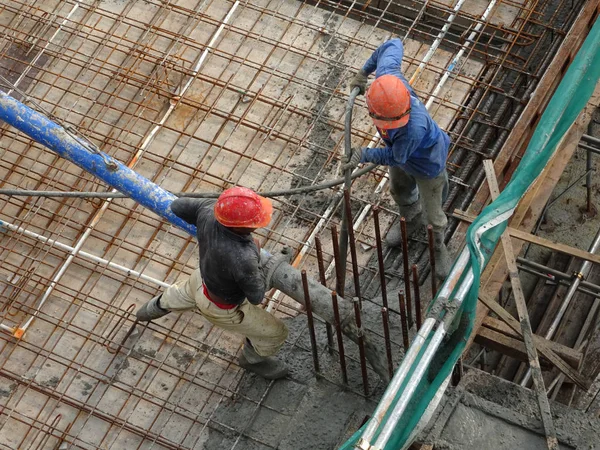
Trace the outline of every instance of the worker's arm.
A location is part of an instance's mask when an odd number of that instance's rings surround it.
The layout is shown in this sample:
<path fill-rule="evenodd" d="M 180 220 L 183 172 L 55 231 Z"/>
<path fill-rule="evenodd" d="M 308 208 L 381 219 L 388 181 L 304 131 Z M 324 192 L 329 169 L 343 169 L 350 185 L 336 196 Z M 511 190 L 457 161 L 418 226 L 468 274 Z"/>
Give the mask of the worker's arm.
<path fill-rule="evenodd" d="M 266 286 L 263 272 L 259 266 L 259 253 L 254 243 L 250 243 L 256 248 L 256 251 L 250 252 L 252 256 L 244 258 L 244 260 L 240 262 L 240 267 L 235 267 L 234 277 L 239 287 L 244 293 L 249 302 L 255 305 L 261 304 L 266 292 Z"/>
<path fill-rule="evenodd" d="M 362 70 L 368 74 L 375 72 L 377 77 L 388 74 L 397 76 L 404 80 L 404 77 L 401 72 L 401 64 L 404 51 L 402 41 L 397 38 L 385 41 L 371 56 L 364 65 Z"/>
<path fill-rule="evenodd" d="M 420 140 L 405 136 L 402 139 L 394 140 L 391 147 L 367 148 L 363 148 L 361 158 L 361 163 L 369 162 L 381 165 L 392 166 L 403 166 L 406 162 L 408 158 L 418 146 L 419 141 Z"/>
<path fill-rule="evenodd" d="M 171 211 L 177 216 L 189 224 L 196 225 L 199 212 L 204 208 L 208 208 L 212 209 L 214 207 L 215 199 L 202 199 L 182 198 L 178 198 L 171 203 Z"/>

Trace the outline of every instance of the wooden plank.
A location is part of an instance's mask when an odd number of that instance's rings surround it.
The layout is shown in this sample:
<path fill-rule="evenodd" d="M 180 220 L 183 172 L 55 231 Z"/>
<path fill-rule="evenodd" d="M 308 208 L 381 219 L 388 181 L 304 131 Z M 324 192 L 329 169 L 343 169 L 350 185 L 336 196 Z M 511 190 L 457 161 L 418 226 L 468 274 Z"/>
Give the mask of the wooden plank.
<path fill-rule="evenodd" d="M 560 243 L 538 236 L 532 234 L 526 231 L 508 227 L 507 230 L 511 237 L 530 243 L 538 245 L 572 256 L 598 264 L 600 264 L 600 256 L 565 244 Z M 476 217 L 458 209 L 454 211 L 453 216 L 465 222 L 472 223 L 475 218 Z"/>
<path fill-rule="evenodd" d="M 536 335 L 533 336 L 536 347 L 542 355 L 546 358 L 559 370 L 563 373 L 576 384 L 583 389 L 587 390 L 591 382 L 585 378 L 570 366 L 561 358 L 556 354 L 552 348 L 548 345 L 546 340 Z M 481 292 L 479 294 L 479 301 L 487 308 L 493 312 L 516 332 L 521 336 L 521 331 L 519 321 L 515 318 L 499 304 L 488 295 Z"/>
<path fill-rule="evenodd" d="M 559 450 L 558 441 L 547 395 L 537 351 L 535 346 L 525 298 L 518 272 L 514 251 L 509 233 L 504 229 L 500 238 L 504 252 L 506 265 L 508 270 L 519 318 L 529 366 L 537 399 L 546 437 L 546 443 L 549 450 Z M 492 160 L 486 159 L 483 163 L 487 181 L 493 201 L 500 195 L 499 187 L 495 175 Z"/>
<path fill-rule="evenodd" d="M 560 357 L 566 361 L 569 365 L 576 370 L 583 356 L 581 352 L 556 342 L 547 340 L 542 337 L 535 335 L 537 339 L 541 339 L 545 340 L 550 348 Z M 498 319 L 488 316 L 484 322 L 478 333 L 487 329 L 505 336 L 509 338 L 514 339 L 522 343 L 522 340 L 520 335 L 504 322 Z M 544 356 L 544 361 L 551 364 L 551 362 Z M 475 340 L 477 343 L 477 336 Z M 526 359 L 519 359 L 526 361 Z"/>
<path fill-rule="evenodd" d="M 511 227 L 531 230 L 549 198 L 565 167 L 575 151 L 580 138 L 587 126 L 588 119 L 581 114 L 575 125 L 571 127 L 564 138 L 559 144 L 557 151 L 535 183 L 520 202 L 511 221 Z M 481 276 L 480 291 L 490 293 L 494 296 L 499 292 L 508 274 L 501 249 L 497 249 L 492 256 Z M 477 330 L 488 313 L 488 309 L 483 305 L 478 308 L 473 330 Z M 524 242 L 516 240 L 513 244 L 515 253 L 519 253 Z M 475 333 L 473 333 L 467 344 L 468 349 Z"/>
<path fill-rule="evenodd" d="M 479 329 L 474 341 L 474 342 L 489 349 L 494 350 L 523 362 L 528 362 L 528 357 L 527 352 L 523 341 L 501 333 L 495 330 L 483 326 Z"/>
<path fill-rule="evenodd" d="M 590 19 L 596 15 L 600 2 L 594 1 L 585 4 L 532 95 L 519 120 L 511 131 L 506 141 L 494 162 L 495 172 L 500 181 L 505 184 L 519 162 L 518 155 L 525 149 L 535 129 L 537 118 L 541 116 L 570 61 L 579 49 L 588 32 Z M 540 214 L 563 170 L 575 149 L 580 137 L 586 129 L 589 118 L 585 112 L 579 118 L 576 126 L 570 129 L 555 155 L 535 184 L 521 201 L 516 213 L 511 222 L 514 228 L 531 230 Z M 501 258 L 491 259 L 482 276 L 481 285 L 486 291 L 494 294 L 498 292 L 507 275 L 506 268 Z M 489 190 L 485 182 L 479 188 L 468 210 L 472 214 L 479 214 L 489 199 Z M 468 225 L 463 223 L 458 228 L 454 235 L 454 246 L 462 246 Z M 484 305 L 479 305 L 474 330 L 479 327 L 488 312 Z M 586 108 L 588 114 L 598 102 L 599 90 L 597 86 L 594 98 Z M 465 349 L 468 350 L 474 334 L 473 332 Z M 515 246 L 515 253 L 519 254 L 520 246 Z M 451 249 L 456 248 L 451 244 Z"/>

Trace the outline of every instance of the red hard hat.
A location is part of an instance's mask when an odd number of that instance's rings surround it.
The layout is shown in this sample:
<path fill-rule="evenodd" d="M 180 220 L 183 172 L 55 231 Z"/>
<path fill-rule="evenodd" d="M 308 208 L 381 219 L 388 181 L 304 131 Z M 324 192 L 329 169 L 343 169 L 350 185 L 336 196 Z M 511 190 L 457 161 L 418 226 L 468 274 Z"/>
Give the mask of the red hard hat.
<path fill-rule="evenodd" d="M 215 216 L 218 222 L 227 227 L 236 228 L 259 228 L 264 227 L 270 223 L 273 210 L 272 204 L 270 200 L 260 196 L 250 189 L 243 187 L 234 187 L 224 191 L 219 197 L 214 208 Z"/>
<path fill-rule="evenodd" d="M 403 127 L 408 123 L 410 111 L 410 93 L 400 78 L 393 75 L 383 75 L 375 80 L 371 85 L 366 93 L 366 101 L 370 115 L 376 127 L 383 129 L 391 129 Z"/>

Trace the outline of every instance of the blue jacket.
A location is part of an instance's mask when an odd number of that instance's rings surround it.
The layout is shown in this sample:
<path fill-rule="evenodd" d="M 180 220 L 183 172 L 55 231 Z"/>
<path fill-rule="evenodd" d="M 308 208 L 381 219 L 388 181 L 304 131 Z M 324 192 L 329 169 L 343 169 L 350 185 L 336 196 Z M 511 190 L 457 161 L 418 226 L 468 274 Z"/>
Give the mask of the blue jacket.
<path fill-rule="evenodd" d="M 411 111 L 408 123 L 404 127 L 387 130 L 377 129 L 386 146 L 382 148 L 363 148 L 361 162 L 369 162 L 383 165 L 400 167 L 410 174 L 422 178 L 433 178 L 440 174 L 445 168 L 450 140 L 447 134 L 433 121 L 424 105 L 419 99 L 401 72 L 401 63 L 403 56 L 403 45 L 401 40 L 397 38 L 384 42 L 372 55 L 362 68 L 368 75 L 376 70 L 376 77 L 389 74 L 393 75 L 401 79 L 411 94 Z"/>

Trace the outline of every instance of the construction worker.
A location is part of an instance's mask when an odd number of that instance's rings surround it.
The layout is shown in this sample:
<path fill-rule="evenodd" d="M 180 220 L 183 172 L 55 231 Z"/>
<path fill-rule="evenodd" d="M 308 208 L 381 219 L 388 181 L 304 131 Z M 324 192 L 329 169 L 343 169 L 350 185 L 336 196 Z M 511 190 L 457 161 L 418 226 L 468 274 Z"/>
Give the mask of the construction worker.
<path fill-rule="evenodd" d="M 351 81 L 350 90 L 358 87 L 360 95 L 366 93 L 366 102 L 371 118 L 386 146 L 379 148 L 354 148 L 350 159 L 343 167 L 353 169 L 360 163 L 369 162 L 389 166 L 390 188 L 391 194 L 399 209 L 401 216 L 405 218 L 409 236 L 426 225 L 425 219 L 433 226 L 437 277 L 442 279 L 446 277 L 450 268 L 450 260 L 444 240 L 444 232 L 448 221 L 442 207 L 448 188 L 446 162 L 450 140 L 448 136 L 433 120 L 401 72 L 401 64 L 403 56 L 403 45 L 401 39 L 392 39 L 382 44 L 372 55 Z M 396 223 L 385 237 L 388 246 L 399 246 L 401 242 L 400 224 Z M 366 92 L 367 77 L 376 70 L 376 78 Z M 426 212 L 426 219 L 423 214 L 423 208 Z"/>
<path fill-rule="evenodd" d="M 244 187 L 234 187 L 224 191 L 217 200 L 180 198 L 171 203 L 172 212 L 185 221 L 196 226 L 199 246 L 199 266 L 190 277 L 171 286 L 163 293 L 151 299 L 136 312 L 139 321 L 149 321 L 163 316 L 172 311 L 183 311 L 196 308 L 203 317 L 220 328 L 240 334 L 246 338 L 239 362 L 241 367 L 267 379 L 278 379 L 286 376 L 288 371 L 285 363 L 273 357 L 283 345 L 288 335 L 287 327 L 282 321 L 258 306 L 262 301 L 270 281 L 264 275 L 270 276 L 268 270 L 260 265 L 260 245 L 252 237 L 251 232 L 270 223 L 273 209 L 271 201 Z"/>

